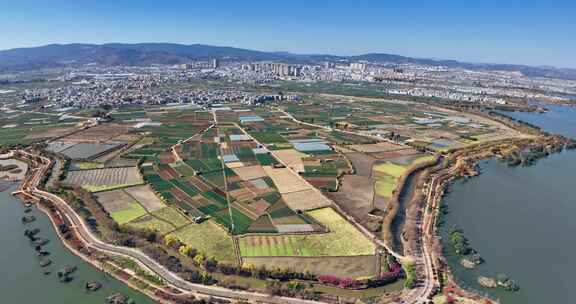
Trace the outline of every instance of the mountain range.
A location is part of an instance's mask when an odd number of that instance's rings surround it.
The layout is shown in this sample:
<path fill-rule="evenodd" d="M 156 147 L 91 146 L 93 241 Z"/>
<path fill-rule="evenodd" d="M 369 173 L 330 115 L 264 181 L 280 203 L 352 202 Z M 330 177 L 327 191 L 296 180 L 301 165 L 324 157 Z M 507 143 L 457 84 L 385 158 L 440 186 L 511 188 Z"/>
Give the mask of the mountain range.
<path fill-rule="evenodd" d="M 140 43 L 134 44 L 111 43 L 107 44 L 52 44 L 43 46 L 26 48 L 18 48 L 0 51 L 0 72 L 22 71 L 46 68 L 51 68 L 94 63 L 104 65 L 132 65 L 173 64 L 184 63 L 196 60 L 207 60 L 216 58 L 223 60 L 273 60 L 297 63 L 309 63 L 313 62 L 345 60 L 352 61 L 366 60 L 372 62 L 399 64 L 404 63 L 422 64 L 433 66 L 446 66 L 452 68 L 462 68 L 474 70 L 486 70 L 517 71 L 527 76 L 556 78 L 576 80 L 576 69 L 541 66 L 531 66 L 511 64 L 495 64 L 469 63 L 452 60 L 439 60 L 409 57 L 380 53 L 374 53 L 351 56 L 343 56 L 323 54 L 312 54 L 306 55 L 283 52 L 268 52 L 238 48 L 197 44 L 188 45 L 169 43 Z"/>

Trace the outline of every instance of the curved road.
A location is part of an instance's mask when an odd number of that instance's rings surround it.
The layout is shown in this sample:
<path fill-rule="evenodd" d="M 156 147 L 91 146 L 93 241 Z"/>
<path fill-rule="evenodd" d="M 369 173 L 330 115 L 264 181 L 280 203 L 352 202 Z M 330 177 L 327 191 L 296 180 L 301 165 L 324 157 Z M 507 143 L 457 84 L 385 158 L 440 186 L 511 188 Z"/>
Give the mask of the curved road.
<path fill-rule="evenodd" d="M 244 291 L 236 291 L 220 287 L 191 283 L 181 278 L 158 263 L 137 249 L 113 245 L 103 242 L 93 234 L 80 217 L 65 201 L 56 195 L 36 188 L 40 180 L 47 172 L 51 161 L 47 158 L 40 156 L 30 154 L 24 151 L 18 151 L 20 155 L 41 159 L 40 167 L 35 170 L 34 175 L 30 181 L 22 188 L 22 192 L 43 198 L 51 202 L 71 221 L 85 243 L 96 249 L 113 254 L 132 258 L 165 280 L 171 285 L 183 291 L 191 293 L 200 293 L 212 296 L 230 299 L 240 299 L 256 301 L 267 303 L 315 304 L 320 303 L 315 301 L 284 297 L 275 297 L 264 294 Z"/>

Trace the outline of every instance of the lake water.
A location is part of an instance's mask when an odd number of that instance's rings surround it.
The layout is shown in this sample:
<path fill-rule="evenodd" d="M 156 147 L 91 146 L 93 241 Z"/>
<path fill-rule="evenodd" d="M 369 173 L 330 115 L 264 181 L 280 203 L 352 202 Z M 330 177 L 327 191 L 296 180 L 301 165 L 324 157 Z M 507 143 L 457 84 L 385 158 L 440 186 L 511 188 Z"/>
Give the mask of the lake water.
<path fill-rule="evenodd" d="M 16 189 L 16 185 L 10 189 L 0 193 L 0 239 L 2 243 L 0 254 L 0 267 L 2 274 L 0 278 L 0 303 L 7 303 L 84 304 L 104 304 L 106 297 L 113 293 L 120 292 L 132 298 L 139 304 L 155 303 L 144 295 L 133 290 L 122 283 L 99 271 L 72 254 L 63 246 L 57 237 L 48 217 L 34 207 L 30 214 L 38 218 L 35 222 L 25 225 L 21 223 L 21 218 L 24 214 L 24 207 L 20 201 L 10 196 L 10 192 Z M 52 264 L 45 268 L 53 273 L 49 275 L 43 275 L 44 269 L 40 267 L 32 245 L 23 234 L 24 229 L 38 228 L 42 230 L 38 235 L 51 241 L 43 248 L 51 253 L 48 257 L 52 260 Z M 68 283 L 60 283 L 57 276 L 57 271 L 66 265 L 75 265 L 79 269 L 73 274 L 74 280 Z M 103 284 L 103 288 L 93 293 L 87 293 L 84 288 L 85 282 L 94 280 Z"/>
<path fill-rule="evenodd" d="M 574 287 L 576 268 L 576 199 L 573 191 L 576 185 L 576 150 L 553 155 L 539 161 L 533 167 L 519 167 L 511 168 L 495 160 L 482 162 L 482 176 L 465 181 L 456 182 L 451 193 L 444 200 L 450 212 L 445 216 L 445 223 L 440 230 L 448 260 L 458 281 L 464 286 L 485 292 L 505 303 L 523 304 L 538 303 L 574 303 Z M 545 130 L 576 138 L 576 108 L 546 105 L 552 111 L 546 114 L 526 113 L 509 113 L 507 114 L 539 126 Z M 449 230 L 452 224 L 462 228 L 472 247 L 487 261 L 475 270 L 468 270 L 459 265 L 459 259 L 452 255 L 452 248 L 449 242 Z M 493 276 L 504 272 L 518 283 L 521 289 L 517 292 L 509 292 L 499 289 L 482 289 L 477 283 L 478 275 Z"/>

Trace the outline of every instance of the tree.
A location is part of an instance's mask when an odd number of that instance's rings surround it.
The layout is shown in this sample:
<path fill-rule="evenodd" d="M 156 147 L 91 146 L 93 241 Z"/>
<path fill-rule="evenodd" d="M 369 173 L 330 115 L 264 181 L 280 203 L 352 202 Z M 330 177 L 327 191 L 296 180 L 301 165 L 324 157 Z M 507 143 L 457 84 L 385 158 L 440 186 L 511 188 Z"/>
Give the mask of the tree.
<path fill-rule="evenodd" d="M 211 257 L 205 260 L 204 263 L 204 267 L 208 270 L 213 270 L 218 264 L 218 263 L 214 256 L 211 256 Z"/>
<path fill-rule="evenodd" d="M 198 253 L 193 259 L 194 263 L 199 266 L 202 265 L 204 265 L 206 258 L 202 253 Z"/>
<path fill-rule="evenodd" d="M 188 257 L 192 249 L 190 246 L 186 245 L 183 245 L 179 247 L 179 253 L 184 256 Z"/>
<path fill-rule="evenodd" d="M 171 234 L 167 234 L 169 235 L 164 236 L 164 244 L 169 247 L 171 247 L 174 243 L 179 241 L 177 237 Z"/>

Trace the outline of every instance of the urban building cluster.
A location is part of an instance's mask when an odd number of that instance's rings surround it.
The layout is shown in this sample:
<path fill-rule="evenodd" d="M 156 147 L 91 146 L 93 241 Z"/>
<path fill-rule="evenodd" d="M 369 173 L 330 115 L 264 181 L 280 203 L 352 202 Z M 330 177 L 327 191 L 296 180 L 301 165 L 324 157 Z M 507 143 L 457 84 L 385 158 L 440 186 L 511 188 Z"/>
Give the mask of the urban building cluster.
<path fill-rule="evenodd" d="M 526 77 L 516 72 L 490 71 L 476 71 L 418 64 L 398 64 L 363 61 L 323 61 L 308 63 L 222 61 L 215 59 L 176 65 L 126 66 L 105 67 L 101 66 L 88 66 L 77 68 L 68 68 L 58 77 L 50 80 L 64 82 L 68 85 L 51 88 L 30 89 L 19 93 L 25 102 L 36 102 L 46 100 L 62 106 L 89 107 L 102 105 L 193 103 L 201 105 L 214 103 L 239 102 L 254 104 L 280 100 L 297 101 L 300 97 L 295 94 L 274 92 L 264 93 L 244 88 L 244 84 L 251 86 L 265 85 L 280 81 L 308 83 L 325 82 L 346 82 L 369 85 L 387 95 L 432 98 L 455 101 L 500 105 L 516 100 L 543 99 L 557 101 L 568 100 L 570 95 L 576 95 L 576 85 L 574 81 L 551 80 Z M 217 86 L 194 86 L 212 80 Z"/>

